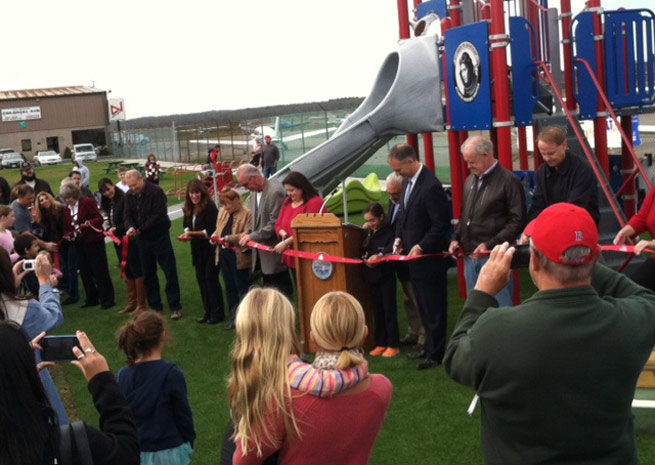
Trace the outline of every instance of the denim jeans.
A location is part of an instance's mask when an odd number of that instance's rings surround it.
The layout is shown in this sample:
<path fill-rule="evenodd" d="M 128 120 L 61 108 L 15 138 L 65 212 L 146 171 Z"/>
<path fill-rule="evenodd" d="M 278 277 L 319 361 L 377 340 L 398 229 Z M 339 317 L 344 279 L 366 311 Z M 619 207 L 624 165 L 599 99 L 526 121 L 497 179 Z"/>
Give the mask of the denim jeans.
<path fill-rule="evenodd" d="M 266 178 L 268 178 L 277 172 L 277 167 L 273 166 L 267 166 L 263 167 L 263 176 Z"/>
<path fill-rule="evenodd" d="M 148 304 L 153 310 L 162 311 L 163 307 L 160 294 L 160 287 L 157 275 L 157 264 L 158 262 L 166 278 L 166 285 L 165 290 L 169 306 L 171 311 L 176 311 L 181 310 L 180 295 L 180 290 L 175 257 L 168 230 L 163 232 L 160 237 L 147 239 L 143 238 L 138 239 L 139 254 L 141 262 L 142 273 L 143 272 Z"/>
<path fill-rule="evenodd" d="M 236 316 L 236 310 L 241 299 L 248 292 L 249 284 L 249 269 L 237 270 L 237 258 L 235 252 L 229 249 L 221 248 L 220 253 L 220 267 L 225 285 L 230 318 L 233 323 Z"/>
<path fill-rule="evenodd" d="M 467 287 L 467 293 L 474 289 L 478 277 L 483 266 L 487 261 L 489 257 L 479 259 L 475 259 L 470 257 L 465 257 L 465 275 Z M 509 307 L 513 306 L 513 291 L 514 283 L 512 274 L 510 274 L 510 283 L 495 296 L 501 307 Z"/>

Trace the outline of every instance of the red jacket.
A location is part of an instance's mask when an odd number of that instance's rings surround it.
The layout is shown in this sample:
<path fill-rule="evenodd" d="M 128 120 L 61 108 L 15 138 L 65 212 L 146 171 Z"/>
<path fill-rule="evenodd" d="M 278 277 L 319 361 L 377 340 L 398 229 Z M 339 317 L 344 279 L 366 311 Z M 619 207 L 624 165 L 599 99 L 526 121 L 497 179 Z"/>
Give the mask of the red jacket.
<path fill-rule="evenodd" d="M 67 205 L 64 209 L 64 231 L 65 235 L 73 236 L 74 235 L 81 236 L 88 243 L 96 243 L 101 242 L 105 239 L 103 234 L 95 231 L 89 227 L 83 227 L 82 225 L 87 222 L 97 229 L 102 230 L 103 219 L 94 199 L 90 198 L 81 197 L 78 202 L 78 209 L 77 218 L 72 218 L 70 209 Z"/>
<path fill-rule="evenodd" d="M 640 234 L 648 229 L 652 237 L 655 237 L 655 210 L 654 206 L 655 198 L 655 188 L 652 188 L 643 203 L 638 213 L 631 218 L 628 224 L 633 227 L 636 234 Z"/>

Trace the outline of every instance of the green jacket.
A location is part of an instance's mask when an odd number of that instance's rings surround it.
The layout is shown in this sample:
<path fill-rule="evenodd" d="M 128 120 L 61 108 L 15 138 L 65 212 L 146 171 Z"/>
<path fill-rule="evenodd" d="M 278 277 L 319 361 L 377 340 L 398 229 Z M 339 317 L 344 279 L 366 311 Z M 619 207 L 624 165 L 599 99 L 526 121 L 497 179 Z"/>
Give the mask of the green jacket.
<path fill-rule="evenodd" d="M 476 389 L 482 404 L 482 451 L 486 465 L 539 464 L 637 464 L 637 454 L 631 409 L 637 379 L 655 343 L 655 294 L 635 284 L 627 278 L 601 265 L 596 265 L 591 286 L 545 291 L 540 291 L 517 307 L 499 308 L 495 298 L 481 291 L 471 291 L 445 354 L 444 363 L 447 373 L 458 382 Z"/>

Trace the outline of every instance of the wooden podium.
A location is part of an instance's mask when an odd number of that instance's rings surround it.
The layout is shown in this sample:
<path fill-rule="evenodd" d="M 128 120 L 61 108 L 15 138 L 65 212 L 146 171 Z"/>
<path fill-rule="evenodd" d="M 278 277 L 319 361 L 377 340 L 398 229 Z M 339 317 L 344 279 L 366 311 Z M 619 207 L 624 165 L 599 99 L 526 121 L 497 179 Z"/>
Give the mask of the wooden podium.
<path fill-rule="evenodd" d="M 342 291 L 350 293 L 359 301 L 365 311 L 366 321 L 369 331 L 365 344 L 366 349 L 372 349 L 374 326 L 368 286 L 363 277 L 363 265 L 324 262 L 308 259 L 296 259 L 298 284 L 298 296 L 301 330 L 301 343 L 304 352 L 316 352 L 317 348 L 309 339 L 310 329 L 310 315 L 315 304 L 322 296 L 331 291 Z M 295 250 L 319 253 L 350 258 L 361 258 L 361 247 L 365 232 L 362 228 L 352 225 L 342 225 L 338 217 L 330 213 L 323 214 L 299 214 L 292 222 Z"/>

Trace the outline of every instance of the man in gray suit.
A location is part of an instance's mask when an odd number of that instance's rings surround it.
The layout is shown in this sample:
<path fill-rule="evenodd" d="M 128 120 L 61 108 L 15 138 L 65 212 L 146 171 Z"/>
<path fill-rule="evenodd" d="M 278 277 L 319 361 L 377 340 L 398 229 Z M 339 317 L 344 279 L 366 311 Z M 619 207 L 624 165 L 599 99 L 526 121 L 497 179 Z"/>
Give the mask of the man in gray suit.
<path fill-rule="evenodd" d="M 251 240 L 273 248 L 279 241 L 274 228 L 282 205 L 287 193 L 279 182 L 267 180 L 257 168 L 250 164 L 244 164 L 237 169 L 237 180 L 239 184 L 251 192 L 247 206 L 253 213 L 252 218 L 252 227 L 249 232 L 242 235 L 239 244 L 244 246 Z M 275 287 L 283 293 L 291 300 L 293 296 L 293 288 L 287 266 L 281 262 L 282 255 L 253 249 L 252 266 L 252 272 L 261 271 L 263 284 L 267 286 Z"/>

